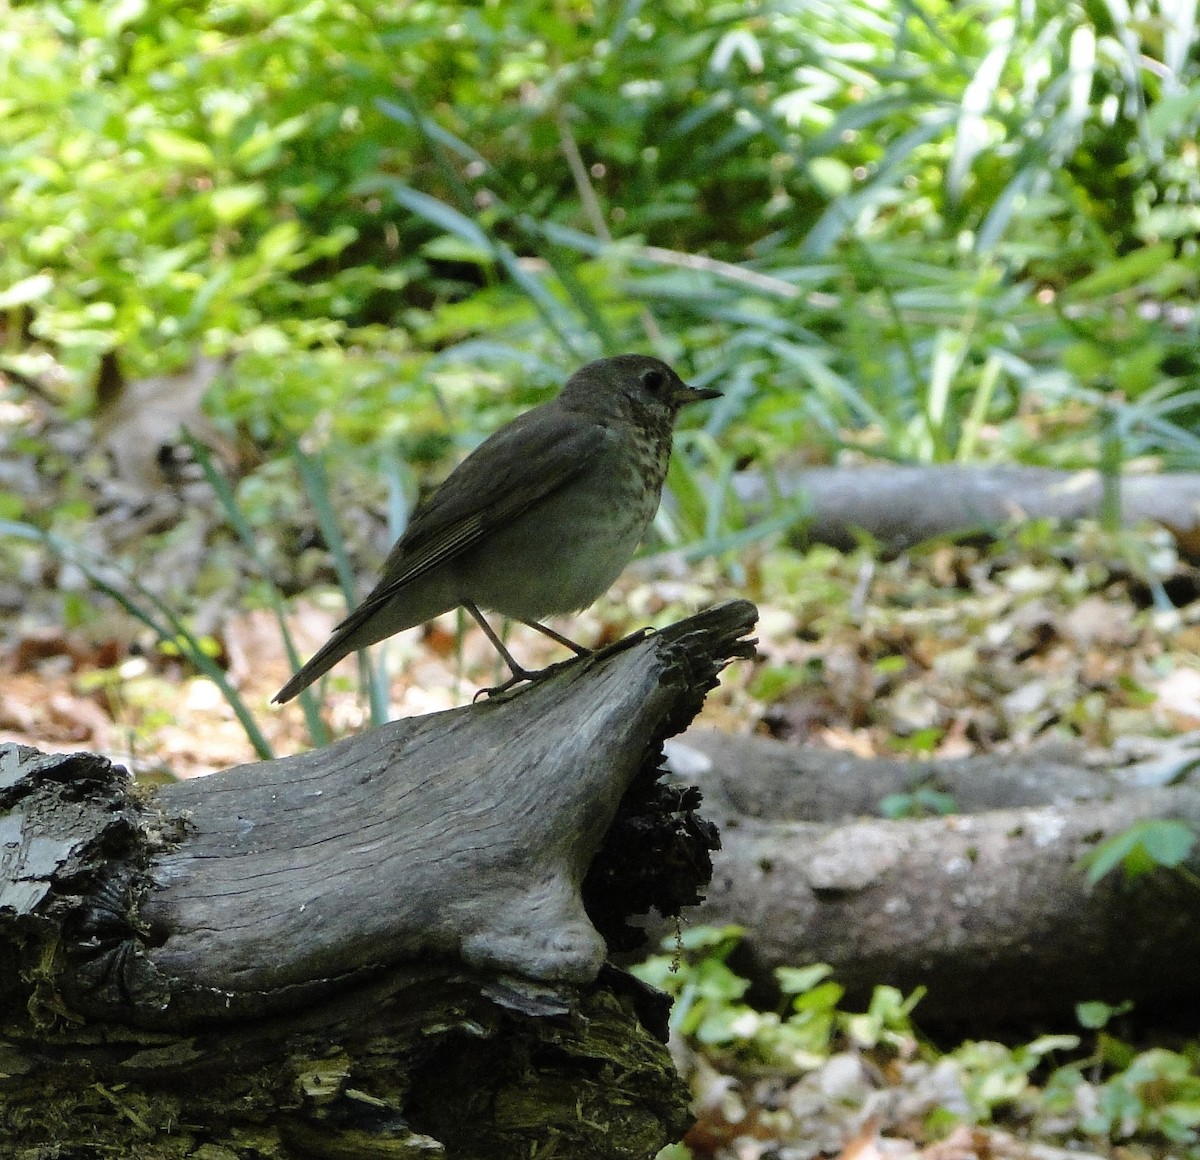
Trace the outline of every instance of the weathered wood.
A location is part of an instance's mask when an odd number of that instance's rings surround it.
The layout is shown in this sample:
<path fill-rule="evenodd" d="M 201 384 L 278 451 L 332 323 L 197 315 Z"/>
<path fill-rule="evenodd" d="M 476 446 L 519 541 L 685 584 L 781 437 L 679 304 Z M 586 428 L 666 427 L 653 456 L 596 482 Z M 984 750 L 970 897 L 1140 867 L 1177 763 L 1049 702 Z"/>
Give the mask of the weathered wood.
<path fill-rule="evenodd" d="M 769 480 L 749 471 L 735 478 L 734 487 L 744 503 L 770 505 L 781 495 L 807 495 L 811 515 L 795 533 L 802 543 L 824 543 L 846 551 L 856 546 L 858 533 L 865 530 L 889 552 L 899 552 L 936 536 L 974 534 L 990 538 L 1013 520 L 1047 518 L 1068 521 L 1099 517 L 1105 485 L 1099 471 L 1074 471 L 1022 466 L 900 465 L 872 465 L 854 468 L 817 468 L 773 473 Z M 1122 475 L 1119 490 L 1121 520 L 1127 527 L 1147 519 L 1162 524 L 1172 532 L 1183 556 L 1200 561 L 1200 473 Z"/>
<path fill-rule="evenodd" d="M 1195 770 L 1195 751 L 1181 750 L 1161 767 L 1084 768 L 1061 753 L 924 762 L 863 759 L 794 747 L 763 738 L 736 738 L 694 730 L 668 748 L 682 779 L 704 792 L 706 813 L 721 827 L 722 845 L 705 902 L 688 916 L 693 923 L 738 924 L 747 931 L 741 966 L 769 986 L 771 967 L 827 962 L 858 1003 L 879 983 L 928 988 L 918 1014 L 925 1025 L 966 1025 L 976 1035 L 991 1027 L 1071 1021 L 1073 1004 L 1088 999 L 1137 1002 L 1144 1013 L 1195 1005 L 1195 964 L 1200 961 L 1200 908 L 1193 883 L 1164 868 L 1127 883 L 1119 871 L 1091 887 L 1078 862 L 1101 842 L 1145 818 L 1181 818 L 1200 829 L 1200 771 Z M 880 798 L 929 787 L 953 795 L 958 812 L 949 817 L 890 821 L 879 816 Z M 1199 847 L 1187 865 L 1200 873 Z"/>
<path fill-rule="evenodd" d="M 746 631 L 749 606 L 742 603 L 696 618 L 628 647 L 562 666 L 557 675 L 508 696 L 427 717 L 397 721 L 313 753 L 232 769 L 215 781 L 181 783 L 161 791 L 158 805 L 188 821 L 188 839 L 179 849 L 154 858 L 150 871 L 154 886 L 139 910 L 151 933 L 145 960 L 150 972 L 221 996 L 221 1011 L 286 1001 L 292 987 L 317 987 L 379 964 L 435 956 L 548 982 L 589 983 L 598 972 L 606 950 L 582 903 L 581 882 L 638 771 L 657 764 L 661 741 L 686 705 L 691 716 L 725 660 L 697 668 L 696 643 L 722 635 L 721 648 L 743 652 L 733 639 Z"/>
<path fill-rule="evenodd" d="M 885 796 L 930 789 L 951 796 L 958 812 L 972 814 L 992 809 L 1059 804 L 1110 797 L 1146 783 L 1134 768 L 1083 765 L 1082 753 L 1065 745 L 1043 746 L 1023 753 L 992 754 L 950 759 L 861 758 L 847 752 L 793 744 L 763 736 L 738 736 L 697 728 L 666 744 L 672 769 L 681 780 L 699 787 L 714 818 L 729 813 L 771 821 L 842 822 L 865 816 L 880 816 L 880 803 Z"/>
<path fill-rule="evenodd" d="M 567 662 L 543 682 L 490 702 L 384 727 L 310 754 L 251 765 L 142 796 L 119 769 L 92 755 L 50 757 L 10 746 L 0 753 L 0 1050 L 0 1150 L 103 1141 L 113 1154 L 174 1157 L 205 1138 L 239 1155 L 522 1157 L 551 1143 L 573 1157 L 649 1158 L 687 1126 L 686 1093 L 666 1055 L 664 1000 L 605 964 L 606 947 L 630 944 L 629 916 L 653 905 L 670 914 L 698 896 L 716 835 L 693 811 L 699 797 L 661 782 L 662 740 L 685 727 L 730 658 L 752 653 L 753 606 L 737 601 L 586 660 Z"/>
<path fill-rule="evenodd" d="M 78 1026 L 64 1016 L 34 1033 L 6 1022 L 0 1037 L 0 1155 L 7 1157 L 64 1155 L 136 1157 L 140 1160 L 305 1160 L 310 1157 L 479 1160 L 521 1160 L 553 1145 L 578 1160 L 648 1160 L 689 1126 L 687 1094 L 661 1041 L 647 1030 L 635 1008 L 640 998 L 626 986 L 604 984 L 544 1000 L 477 975 L 433 967 L 393 973 L 302 1011 L 178 1035 L 106 1023 Z"/>

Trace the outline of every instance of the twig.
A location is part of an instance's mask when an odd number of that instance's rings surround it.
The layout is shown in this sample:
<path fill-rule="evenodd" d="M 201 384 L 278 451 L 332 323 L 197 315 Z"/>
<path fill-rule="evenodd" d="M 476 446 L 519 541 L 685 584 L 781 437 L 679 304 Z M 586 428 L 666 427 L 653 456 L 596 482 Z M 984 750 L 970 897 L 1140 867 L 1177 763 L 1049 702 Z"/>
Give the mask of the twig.
<path fill-rule="evenodd" d="M 732 281 L 740 282 L 772 295 L 789 299 L 801 297 L 801 290 L 794 285 L 781 279 L 703 255 L 686 253 L 655 246 L 639 246 L 631 248 L 630 252 L 636 257 L 642 257 L 655 262 L 714 274 Z M 831 297 L 829 305 L 835 305 L 836 301 Z"/>

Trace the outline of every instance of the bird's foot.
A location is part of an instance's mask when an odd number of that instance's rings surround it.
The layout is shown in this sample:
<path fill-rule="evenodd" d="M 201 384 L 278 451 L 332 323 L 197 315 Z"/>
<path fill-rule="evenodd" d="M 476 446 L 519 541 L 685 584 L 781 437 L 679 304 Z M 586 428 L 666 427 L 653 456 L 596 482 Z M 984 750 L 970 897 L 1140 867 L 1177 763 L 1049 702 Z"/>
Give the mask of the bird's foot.
<path fill-rule="evenodd" d="M 531 672 L 523 669 L 519 671 L 514 671 L 510 678 L 497 686 L 485 687 L 478 690 L 472 699 L 473 703 L 478 702 L 480 698 L 485 696 L 490 699 L 506 692 L 522 682 L 531 682 L 541 675 L 541 671 Z"/>
<path fill-rule="evenodd" d="M 545 679 L 572 661 L 564 661 L 539 670 L 528 670 L 516 665 L 511 666 L 512 674 L 509 679 L 496 686 L 482 688 L 474 695 L 473 702 L 477 702 L 481 696 L 486 695 L 489 699 L 507 692 L 516 686 L 526 682 L 532 684 Z"/>
<path fill-rule="evenodd" d="M 499 685 L 480 689 L 472 699 L 475 703 L 483 696 L 490 698 L 502 695 L 522 683 L 536 683 L 585 658 L 606 658 L 633 647 L 656 634 L 657 630 L 647 625 L 622 638 L 598 650 L 586 650 L 576 645 L 579 654 L 577 658 L 559 662 L 539 670 L 528 670 L 510 661 L 511 677 Z"/>

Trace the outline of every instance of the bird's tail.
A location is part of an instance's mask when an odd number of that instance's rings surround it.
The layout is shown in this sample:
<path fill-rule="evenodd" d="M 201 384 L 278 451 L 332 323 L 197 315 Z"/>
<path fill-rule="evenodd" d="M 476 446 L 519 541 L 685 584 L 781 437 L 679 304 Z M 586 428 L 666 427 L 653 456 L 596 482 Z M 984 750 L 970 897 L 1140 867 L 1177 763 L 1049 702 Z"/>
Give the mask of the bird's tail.
<path fill-rule="evenodd" d="M 341 660 L 352 652 L 366 647 L 420 621 L 400 622 L 386 615 L 388 601 L 379 599 L 374 593 L 337 625 L 329 639 L 295 674 L 272 699 L 274 703 L 285 703 L 326 673 Z"/>
<path fill-rule="evenodd" d="M 382 583 L 336 627 L 329 639 L 278 692 L 272 701 L 283 704 L 321 677 L 346 656 L 404 630 L 426 622 L 456 606 L 460 602 L 456 594 L 440 585 L 427 586 L 420 584 L 406 586 L 401 598 L 389 585 Z"/>
<path fill-rule="evenodd" d="M 353 631 L 341 631 L 350 626 L 347 620 L 334 634 L 292 677 L 272 698 L 272 702 L 282 704 L 294 698 L 297 694 L 324 675 L 343 658 L 360 646 L 353 638 Z"/>

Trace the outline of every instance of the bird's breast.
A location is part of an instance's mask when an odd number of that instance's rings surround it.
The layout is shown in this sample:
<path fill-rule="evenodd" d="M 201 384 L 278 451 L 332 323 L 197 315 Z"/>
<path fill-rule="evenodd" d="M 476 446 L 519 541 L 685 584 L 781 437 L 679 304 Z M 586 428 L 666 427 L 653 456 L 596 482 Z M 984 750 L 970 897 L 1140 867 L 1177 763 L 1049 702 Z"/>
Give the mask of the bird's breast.
<path fill-rule="evenodd" d="M 487 537 L 487 542 L 464 560 L 460 573 L 464 587 L 463 596 L 481 606 L 515 618 L 532 619 L 578 610 L 590 605 L 611 586 L 632 557 L 657 510 L 670 452 L 669 443 L 661 452 L 655 440 L 637 439 L 616 440 L 589 465 L 588 469 Z"/>

